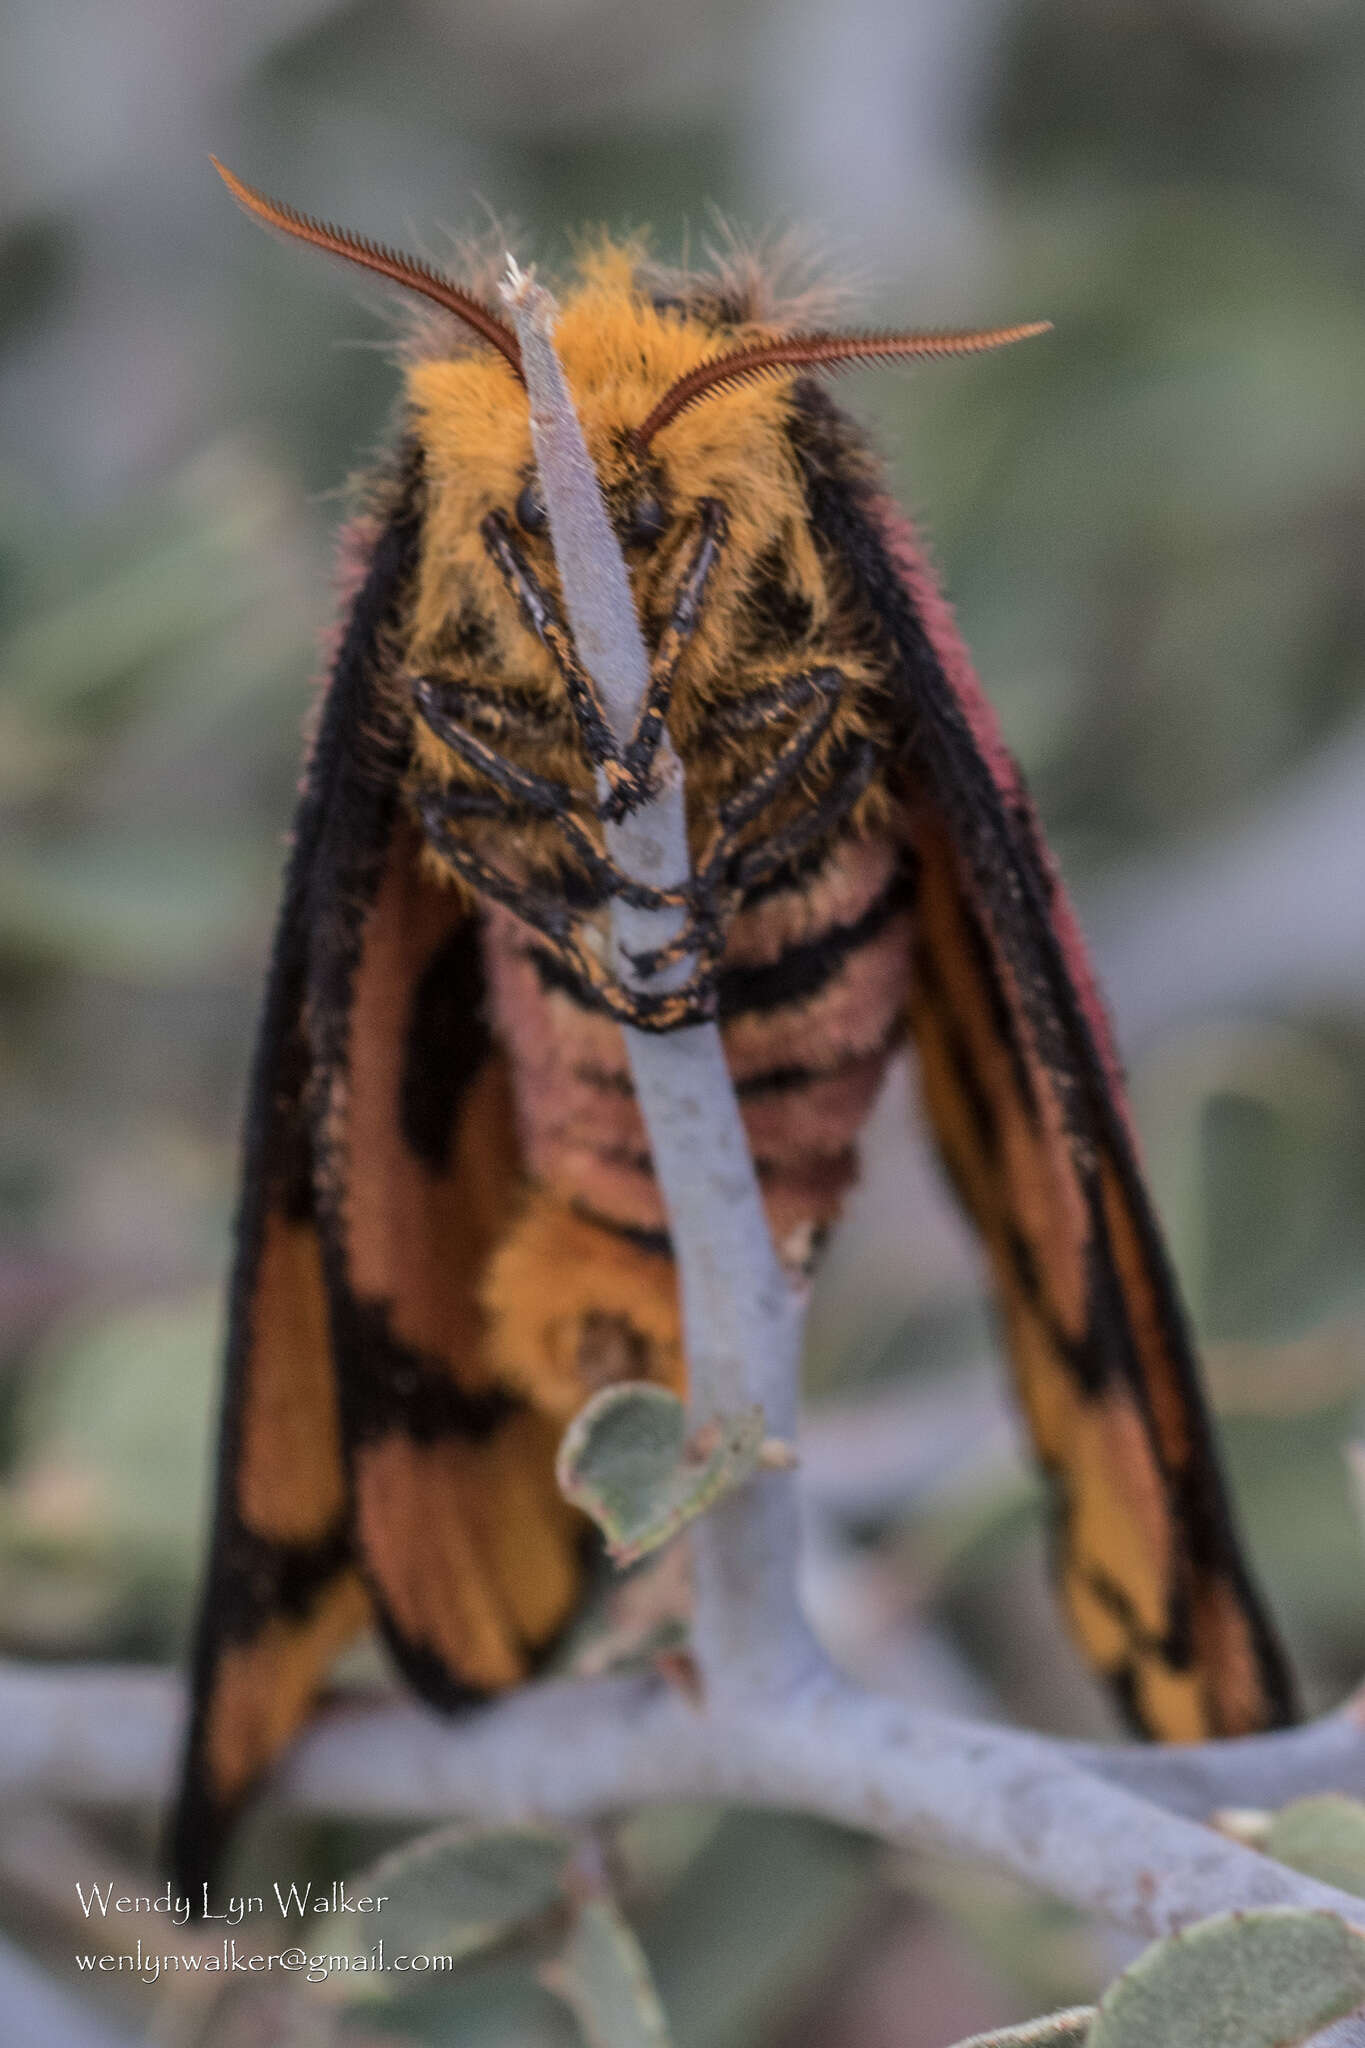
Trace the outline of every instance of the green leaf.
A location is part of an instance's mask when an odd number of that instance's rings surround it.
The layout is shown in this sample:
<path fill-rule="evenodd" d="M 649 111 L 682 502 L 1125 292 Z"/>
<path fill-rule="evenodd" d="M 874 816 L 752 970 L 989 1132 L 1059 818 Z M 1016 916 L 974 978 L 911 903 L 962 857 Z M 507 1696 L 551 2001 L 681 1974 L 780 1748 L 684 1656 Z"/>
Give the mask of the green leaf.
<path fill-rule="evenodd" d="M 569 1847 L 562 1837 L 541 1829 L 476 1831 L 460 1825 L 425 1835 L 391 1852 L 347 1885 L 350 1890 L 385 1900 L 372 1930 L 396 1948 L 464 1957 L 488 1946 L 544 1913 L 562 1897 L 561 1884 Z M 370 1927 L 360 1930 L 368 1943 Z"/>
<path fill-rule="evenodd" d="M 1295 1869 L 1365 1899 L 1365 1804 L 1340 1794 L 1327 1794 L 1294 1801 L 1273 1816 L 1262 1846 L 1267 1854 Z"/>
<path fill-rule="evenodd" d="M 716 1419 L 689 1441 L 684 1405 L 673 1394 L 648 1384 L 630 1383 L 604 1389 L 574 1418 L 563 1438 L 557 1460 L 558 1483 L 566 1498 L 590 1515 L 606 1535 L 609 1552 L 617 1565 L 629 1565 L 663 1544 L 725 1494 L 742 1484 L 756 1470 L 764 1436 L 762 1414 L 756 1409 Z"/>
<path fill-rule="evenodd" d="M 609 1900 L 594 1898 L 584 1903 L 564 1951 L 541 1975 L 547 1986 L 570 2007 L 590 2048 L 668 2048 L 668 2029 L 645 1958 L 632 1929 Z"/>
<path fill-rule="evenodd" d="M 1214 1917 L 1154 1945 L 1113 1984 L 1102 2000 L 1086 2048 L 1219 2048 L 1289 2048 L 1365 2003 L 1365 1937 L 1331 1913 L 1290 1910 L 1265 1910 Z"/>
<path fill-rule="evenodd" d="M 1096 2008 L 1087 2006 L 1067 2009 L 1015 2026 L 976 2035 L 956 2044 L 954 2048 L 1078 2048 L 1086 2042 L 1096 2015 Z"/>

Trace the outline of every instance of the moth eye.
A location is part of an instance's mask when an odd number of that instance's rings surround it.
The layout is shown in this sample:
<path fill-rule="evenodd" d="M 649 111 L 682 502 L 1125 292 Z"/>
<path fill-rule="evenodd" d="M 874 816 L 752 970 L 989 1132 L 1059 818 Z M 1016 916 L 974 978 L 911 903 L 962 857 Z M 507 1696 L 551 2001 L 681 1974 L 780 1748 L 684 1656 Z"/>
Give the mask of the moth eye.
<path fill-rule="evenodd" d="M 526 483 L 519 495 L 515 507 L 515 515 L 520 528 L 529 533 L 539 533 L 546 528 L 548 517 L 546 505 L 538 482 L 532 479 Z"/>
<path fill-rule="evenodd" d="M 625 529 L 624 538 L 628 544 L 645 544 L 661 539 L 668 523 L 660 499 L 651 494 L 639 499 L 632 509 Z"/>

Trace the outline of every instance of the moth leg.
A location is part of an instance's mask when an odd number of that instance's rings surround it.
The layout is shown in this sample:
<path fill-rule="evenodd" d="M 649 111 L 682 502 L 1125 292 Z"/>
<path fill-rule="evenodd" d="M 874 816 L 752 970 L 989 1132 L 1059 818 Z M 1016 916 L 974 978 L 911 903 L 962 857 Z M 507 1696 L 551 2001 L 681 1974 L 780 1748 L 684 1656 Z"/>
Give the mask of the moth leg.
<path fill-rule="evenodd" d="M 453 836 L 448 829 L 453 820 L 451 808 L 442 801 L 443 793 L 419 789 L 413 795 L 426 834 L 443 859 L 477 892 L 508 908 L 559 950 L 571 944 L 574 918 L 562 898 L 506 873 L 483 859 L 473 848 Z"/>
<path fill-rule="evenodd" d="M 644 1029 L 665 1030 L 711 1016 L 711 994 L 704 975 L 695 972 L 679 988 L 658 994 L 624 989 L 602 960 L 578 935 L 582 918 L 560 895 L 498 869 L 448 830 L 463 815 L 488 815 L 491 801 L 506 804 L 501 792 L 449 791 L 423 785 L 413 792 L 424 829 L 445 862 L 477 892 L 504 906 L 533 931 L 541 945 L 577 979 L 588 985 L 611 1016 Z M 687 900 L 680 890 L 654 890 L 630 882 L 599 855 L 594 856 L 602 870 L 611 876 L 616 895 L 626 895 L 645 909 L 684 908 Z"/>
<path fill-rule="evenodd" d="M 495 817 L 513 825 L 522 822 L 526 809 L 553 819 L 604 901 L 612 895 L 644 911 L 686 907 L 684 890 L 653 888 L 630 879 L 596 844 L 576 816 L 549 803 L 543 793 L 561 787 L 521 768 L 451 723 L 431 721 L 444 739 L 460 733 L 459 750 L 463 757 L 486 774 L 495 787 L 488 791 L 424 781 L 414 786 L 413 795 L 427 833 L 444 858 L 459 857 L 488 884 L 491 893 L 513 891 L 530 902 L 561 910 L 572 921 L 575 914 L 564 902 L 563 896 L 499 872 L 449 834 L 449 826 L 469 817 Z M 503 893 L 496 900 L 509 900 Z"/>
<path fill-rule="evenodd" d="M 533 741 L 545 730 L 544 722 L 505 702 L 497 692 L 461 682 L 440 681 L 422 673 L 405 678 L 417 712 L 433 734 L 472 766 L 539 815 L 558 816 L 562 810 L 572 810 L 580 797 L 569 785 L 516 765 L 477 731 L 477 726 L 499 738 L 512 734 Z"/>
<path fill-rule="evenodd" d="M 871 782 L 878 766 L 878 749 L 873 741 L 865 739 L 854 742 L 846 751 L 847 768 L 811 808 L 800 813 L 771 838 L 739 855 L 733 870 L 734 884 L 741 895 L 767 881 L 774 873 L 798 856 L 846 816 Z"/>
<path fill-rule="evenodd" d="M 724 721 L 735 731 L 765 722 L 774 710 L 803 712 L 802 722 L 748 786 L 720 803 L 714 834 L 697 868 L 691 888 L 691 909 L 688 921 L 667 945 L 630 958 L 636 972 L 648 976 L 699 951 L 716 952 L 720 927 L 744 886 L 752 886 L 762 873 L 752 874 L 740 885 L 736 871 L 740 856 L 739 837 L 752 820 L 794 782 L 831 724 L 845 680 L 840 671 L 830 666 L 796 672 L 750 698 Z M 822 806 L 819 826 L 810 827 L 811 836 L 838 816 L 838 809 Z M 853 799 L 842 780 L 833 791 L 839 808 L 846 808 Z M 790 847 L 772 863 L 774 867 L 791 856 Z M 767 848 L 760 851 L 766 864 Z"/>
<path fill-rule="evenodd" d="M 841 771 L 826 792 L 808 809 L 802 811 L 775 834 L 727 861 L 728 871 L 719 877 L 701 872 L 691 886 L 689 920 L 672 942 L 649 953 L 631 955 L 631 963 L 637 973 L 649 976 L 690 956 L 696 963 L 687 980 L 674 992 L 693 1006 L 684 1022 L 714 1016 L 713 977 L 724 950 L 726 918 L 739 902 L 842 821 L 871 782 L 878 765 L 878 749 L 871 739 L 858 739 L 840 752 Z M 617 1013 L 647 1029 L 673 1029 L 672 1022 Z"/>
<path fill-rule="evenodd" d="M 738 897 L 821 833 L 856 801 L 873 769 L 873 751 L 867 742 L 814 810 L 782 830 L 768 846 L 742 854 L 739 838 L 758 815 L 793 784 L 830 728 L 846 678 L 832 666 L 797 671 L 753 694 L 722 717 L 732 730 L 749 730 L 778 713 L 800 714 L 801 722 L 751 783 L 720 804 L 716 827 L 696 874 L 686 886 L 668 890 L 641 888 L 595 845 L 575 811 L 568 786 L 516 765 L 448 714 L 428 677 L 415 678 L 412 688 L 419 713 L 434 732 L 492 784 L 500 803 L 469 801 L 465 792 L 427 790 L 417 795 L 423 822 L 445 857 L 471 885 L 514 912 L 616 1019 L 646 1030 L 667 1030 L 715 1016 L 714 972 L 724 948 L 724 924 Z M 704 503 L 696 542 L 656 651 L 646 697 L 626 748 L 617 747 L 593 681 L 583 670 L 557 605 L 517 546 L 505 516 L 491 512 L 481 526 L 484 542 L 530 626 L 560 670 L 585 750 L 609 785 L 597 815 L 608 821 L 621 818 L 652 794 L 651 770 L 661 742 L 678 663 L 697 630 L 708 580 L 725 539 L 725 510 L 718 500 Z M 589 876 L 605 895 L 647 910 L 684 910 L 683 926 L 665 946 L 627 956 L 634 971 L 645 979 L 690 960 L 691 970 L 681 985 L 659 992 L 625 988 L 578 932 L 579 918 L 558 898 L 493 868 L 447 830 L 459 816 L 492 813 L 516 821 L 520 812 L 554 820 Z M 479 705 L 504 720 L 508 712 L 476 695 Z"/>
<path fill-rule="evenodd" d="M 726 513 L 719 501 L 710 498 L 702 502 L 699 532 L 691 559 L 675 593 L 673 603 L 653 657 L 648 688 L 622 758 L 626 779 L 602 810 L 603 818 L 619 819 L 648 799 L 653 792 L 651 771 L 665 727 L 678 662 L 697 631 L 707 583 L 726 536 Z"/>
<path fill-rule="evenodd" d="M 506 516 L 496 511 L 488 514 L 479 528 L 486 547 L 520 609 L 524 620 L 553 660 L 565 684 L 584 747 L 594 767 L 601 771 L 613 792 L 625 774 L 624 765 L 594 681 L 580 663 L 571 636 L 552 594 L 545 588 L 513 539 Z"/>
<path fill-rule="evenodd" d="M 821 695 L 836 695 L 846 680 L 838 669 L 827 666 L 816 670 L 801 669 L 775 679 L 730 700 L 717 704 L 706 720 L 706 733 L 742 734 L 766 727 L 776 715 L 804 713 L 811 708 L 812 677 L 829 679 L 821 685 Z"/>
<path fill-rule="evenodd" d="M 623 749 L 613 737 L 595 684 L 582 666 L 558 607 L 515 542 L 505 516 L 490 512 L 481 527 L 484 543 L 517 602 L 524 619 L 554 661 L 564 681 L 586 754 L 609 785 L 599 816 L 616 822 L 654 794 L 651 771 L 664 730 L 678 661 L 697 630 L 707 582 L 725 539 L 725 511 L 717 500 L 705 500 L 693 555 L 681 580 L 651 668 L 647 690 L 630 737 Z"/>
<path fill-rule="evenodd" d="M 808 715 L 760 772 L 743 789 L 721 803 L 712 847 L 702 859 L 700 872 L 704 878 L 714 872 L 719 874 L 735 853 L 737 834 L 795 780 L 832 722 L 844 678 L 836 668 L 820 668 L 801 672 L 785 681 L 784 689 L 793 705 L 804 695 L 808 703 Z"/>
<path fill-rule="evenodd" d="M 557 704 L 510 693 L 500 684 L 488 685 L 475 683 L 462 676 L 427 679 L 431 702 L 453 722 L 461 722 L 461 729 L 480 733 L 492 744 L 515 738 L 531 749 L 551 743 L 560 744 L 569 736 L 568 725 Z M 408 675 L 409 686 L 416 679 Z"/>
<path fill-rule="evenodd" d="M 575 794 L 567 785 L 516 764 L 452 717 L 438 695 L 438 687 L 427 676 L 416 676 L 410 686 L 416 708 L 430 730 L 468 764 L 487 778 L 506 801 L 497 814 L 514 817 L 518 805 L 536 816 L 553 820 L 595 877 L 603 857 L 574 812 Z M 466 702 L 483 700 L 484 694 L 461 689 L 459 694 Z"/>

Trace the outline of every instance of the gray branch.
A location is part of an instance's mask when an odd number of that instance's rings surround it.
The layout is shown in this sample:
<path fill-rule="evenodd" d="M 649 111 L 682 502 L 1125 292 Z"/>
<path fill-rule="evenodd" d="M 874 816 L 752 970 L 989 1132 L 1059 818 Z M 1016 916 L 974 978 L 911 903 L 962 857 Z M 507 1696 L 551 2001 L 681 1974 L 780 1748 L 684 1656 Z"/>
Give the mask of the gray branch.
<path fill-rule="evenodd" d="M 692 1413 L 697 1424 L 747 1408 L 761 1408 L 770 1436 L 794 1438 L 804 1304 L 774 1250 L 718 1027 L 710 1022 L 659 1035 L 626 1027 L 627 1048 L 677 1259 Z M 557 308 L 548 292 L 514 270 L 505 291 L 521 343 L 536 457 L 566 609 L 580 659 L 596 684 L 618 742 L 630 736 L 648 684 L 649 664 L 624 561 L 551 337 Z M 768 1470 L 708 1514 L 692 1534 L 695 1593 L 694 1646 L 708 1686 L 740 1687 L 810 1667 L 815 1651 L 797 1602 L 794 1562 L 799 1548 L 799 1511 L 791 1475 Z M 657 792 L 606 832 L 607 850 L 632 881 L 672 888 L 690 877 L 682 766 L 666 738 L 657 757 Z M 678 931 L 678 912 L 640 910 L 618 902 L 611 913 L 616 969 L 625 986 L 641 986 L 631 957 L 666 944 Z"/>
<path fill-rule="evenodd" d="M 1173 1749 L 1079 1745 L 927 1711 L 862 1690 L 829 1671 L 768 1697 L 728 1695 L 697 1708 L 674 1689 L 648 1677 L 554 1681 L 524 1690 L 453 1725 L 411 1701 L 336 1705 L 303 1734 L 276 1780 L 275 1797 L 300 1811 L 428 1822 L 448 1815 L 484 1825 L 574 1824 L 634 1808 L 697 1799 L 804 1810 L 898 1843 L 927 1841 L 989 1862 L 1136 1932 L 1153 1937 L 1216 1911 L 1278 1904 L 1330 1908 L 1360 1922 L 1365 1906 L 1197 1824 L 1195 1817 L 1225 1806 L 1269 1806 L 1326 1789 L 1365 1795 L 1365 1731 L 1356 1707 L 1276 1735 Z M 0 1665 L 0 1796 L 140 1804 L 164 1798 L 178 1751 L 184 1694 L 172 1673 Z"/>

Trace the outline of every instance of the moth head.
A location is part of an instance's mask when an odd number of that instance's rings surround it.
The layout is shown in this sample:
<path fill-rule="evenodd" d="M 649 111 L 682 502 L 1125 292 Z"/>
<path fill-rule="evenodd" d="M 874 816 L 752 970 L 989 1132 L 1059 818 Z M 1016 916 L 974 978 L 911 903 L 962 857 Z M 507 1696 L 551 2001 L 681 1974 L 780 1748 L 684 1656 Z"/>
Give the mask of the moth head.
<path fill-rule="evenodd" d="M 803 489 L 790 436 L 792 389 L 799 376 L 860 363 L 981 353 L 1045 331 L 1047 322 L 966 332 L 788 333 L 757 325 L 722 326 L 713 300 L 656 302 L 637 282 L 638 252 L 605 242 L 580 258 L 578 287 L 564 296 L 554 339 L 612 518 L 643 600 L 662 578 L 707 499 L 719 499 L 727 512 L 727 579 L 741 581 L 760 560 L 784 554 L 802 582 L 819 578 L 810 551 Z M 482 522 L 491 511 L 503 516 L 529 552 L 549 563 L 548 523 L 535 469 L 519 345 L 512 326 L 485 301 L 428 266 L 268 200 L 216 165 L 235 198 L 262 223 L 378 274 L 453 314 L 469 342 L 410 362 L 407 392 L 426 463 L 429 532 L 435 558 L 456 575 L 473 568 Z"/>
<path fill-rule="evenodd" d="M 727 320 L 715 293 L 656 299 L 641 285 L 638 250 L 603 242 L 580 255 L 577 287 L 565 294 L 556 320 L 555 341 L 614 524 L 638 580 L 648 577 L 651 556 L 667 557 L 669 538 L 681 538 L 707 499 L 724 503 L 732 553 L 770 552 L 809 520 L 790 436 L 793 388 L 800 376 L 864 362 L 977 353 L 1040 332 L 1042 324 L 959 333 L 854 333 L 787 331 L 757 322 Z M 547 532 L 544 503 L 532 464 L 528 437 L 524 443 L 526 470 L 512 507 L 515 527 L 537 538 Z M 433 366 L 412 380 L 419 399 L 438 390 L 453 397 L 457 380 L 447 367 Z"/>

